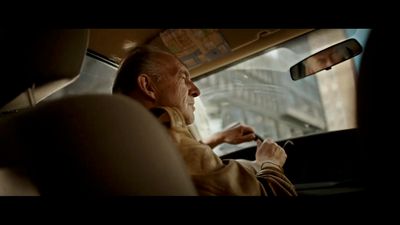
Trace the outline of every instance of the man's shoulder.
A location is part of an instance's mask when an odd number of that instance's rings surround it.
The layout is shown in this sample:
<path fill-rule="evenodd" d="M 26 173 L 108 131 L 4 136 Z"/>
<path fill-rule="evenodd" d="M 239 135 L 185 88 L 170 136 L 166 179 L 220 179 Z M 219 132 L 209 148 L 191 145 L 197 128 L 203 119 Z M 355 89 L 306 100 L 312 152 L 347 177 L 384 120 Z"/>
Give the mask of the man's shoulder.
<path fill-rule="evenodd" d="M 152 113 L 164 126 L 168 128 L 177 127 L 185 127 L 185 123 L 184 118 L 180 111 L 176 108 L 172 107 L 155 107 L 150 109 Z"/>

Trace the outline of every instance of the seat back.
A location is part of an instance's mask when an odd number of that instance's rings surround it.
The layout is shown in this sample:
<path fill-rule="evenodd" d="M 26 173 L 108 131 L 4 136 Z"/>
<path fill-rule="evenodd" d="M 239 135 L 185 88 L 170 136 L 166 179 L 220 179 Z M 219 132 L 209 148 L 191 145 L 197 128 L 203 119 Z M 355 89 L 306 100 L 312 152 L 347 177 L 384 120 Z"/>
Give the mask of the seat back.
<path fill-rule="evenodd" d="M 165 129 L 150 112 L 138 103 L 126 97 L 107 95 L 81 95 L 40 103 L 36 106 L 19 112 L 4 114 L 0 117 L 0 195 L 197 195 L 187 172 L 183 161 Z M 27 88 L 44 85 L 62 79 L 76 79 L 83 61 L 88 41 L 88 30 L 39 30 L 32 34 L 33 39 L 27 39 L 25 43 L 27 47 L 21 65 L 12 58 L 4 58 L 4 65 L 15 65 L 11 78 L 7 78 L 11 88 L 1 90 L 1 103 L 3 107 Z M 7 33 L 14 44 L 18 43 L 10 37 L 16 34 L 16 40 L 20 39 L 20 32 L 14 33 Z M 27 106 L 17 104 L 19 109 Z M 30 93 L 34 92 L 36 88 L 31 88 Z M 15 68 L 23 68 L 19 72 Z"/>
<path fill-rule="evenodd" d="M 1 55 L 1 63 L 3 71 L 2 81 L 0 84 L 0 112 L 16 110 L 34 105 L 46 97 L 75 80 L 79 76 L 88 43 L 89 30 L 40 30 L 20 29 L 18 30 L 2 30 L 0 34 L 0 40 L 4 50 Z"/>

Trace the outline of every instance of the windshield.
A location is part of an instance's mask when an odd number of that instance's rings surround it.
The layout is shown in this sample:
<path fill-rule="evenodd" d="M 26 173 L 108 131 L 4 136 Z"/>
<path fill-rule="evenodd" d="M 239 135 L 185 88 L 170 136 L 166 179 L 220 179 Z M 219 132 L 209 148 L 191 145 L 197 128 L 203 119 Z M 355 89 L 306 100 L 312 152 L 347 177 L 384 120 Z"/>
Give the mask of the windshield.
<path fill-rule="evenodd" d="M 356 127 L 355 108 L 355 83 L 360 55 L 335 66 L 331 69 L 318 72 L 316 76 L 311 76 L 294 82 L 290 77 L 289 68 L 303 59 L 329 46 L 350 38 L 355 38 L 364 46 L 369 29 L 325 29 L 314 31 L 270 49 L 229 67 L 196 79 L 195 84 L 201 89 L 201 95 L 196 99 L 195 126 L 201 137 L 208 136 L 235 122 L 241 122 L 252 126 L 261 137 L 265 138 L 270 137 L 279 140 L 324 132 L 354 128 Z M 252 142 L 236 146 L 224 144 L 215 149 L 216 153 L 221 155 L 256 143 Z"/>

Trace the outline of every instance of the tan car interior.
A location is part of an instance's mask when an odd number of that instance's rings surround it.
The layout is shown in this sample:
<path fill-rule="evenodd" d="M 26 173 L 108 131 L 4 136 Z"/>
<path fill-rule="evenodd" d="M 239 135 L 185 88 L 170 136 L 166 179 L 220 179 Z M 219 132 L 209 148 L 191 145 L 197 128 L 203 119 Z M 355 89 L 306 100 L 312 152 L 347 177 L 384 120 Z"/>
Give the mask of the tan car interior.
<path fill-rule="evenodd" d="M 61 80 L 72 80 L 79 75 L 86 50 L 89 36 L 89 30 L 18 30 L 2 31 L 1 36 L 5 51 L 1 62 L 3 68 L 7 68 L 4 74 L 5 80 L 1 85 L 1 109 L 20 95 L 28 95 L 28 101 L 17 101 L 8 113 L 1 113 L 0 122 L 0 195 L 12 196 L 35 195 L 197 195 L 181 159 L 177 153 L 165 130 L 151 114 L 139 104 L 125 97 L 108 95 L 86 95 L 64 98 L 37 104 L 36 91 L 44 85 Z M 26 110 L 26 102 L 31 106 Z"/>
<path fill-rule="evenodd" d="M 87 48 L 118 64 L 125 54 L 123 46 L 149 43 L 163 47 L 157 35 L 163 30 L 157 29 L 134 29 L 50 30 L 14 30 L 1 31 L 1 42 L 4 49 L 1 60 L 3 70 L 0 97 L 0 196 L 51 195 L 196 195 L 196 191 L 187 173 L 183 162 L 170 140 L 166 131 L 150 113 L 139 104 L 125 97 L 106 95 L 86 95 L 71 97 L 40 103 L 41 100 L 75 80 L 79 75 Z M 313 29 L 251 29 L 244 32 L 239 29 L 219 29 L 234 51 L 225 57 L 204 64 L 191 70 L 192 77 L 198 76 L 239 59 L 308 32 Z"/>
<path fill-rule="evenodd" d="M 193 78 L 229 64 L 237 60 L 241 59 L 270 47 L 284 42 L 288 40 L 314 30 L 312 29 L 217 29 L 230 47 L 231 51 L 230 53 L 214 60 L 202 64 L 190 70 L 191 76 Z M 164 31 L 160 29 L 91 29 L 89 49 L 118 64 L 126 53 L 125 47 L 146 44 L 154 45 L 162 49 L 168 50 L 163 43 L 160 37 L 160 33 Z M 109 38 L 104 38 L 105 35 Z"/>

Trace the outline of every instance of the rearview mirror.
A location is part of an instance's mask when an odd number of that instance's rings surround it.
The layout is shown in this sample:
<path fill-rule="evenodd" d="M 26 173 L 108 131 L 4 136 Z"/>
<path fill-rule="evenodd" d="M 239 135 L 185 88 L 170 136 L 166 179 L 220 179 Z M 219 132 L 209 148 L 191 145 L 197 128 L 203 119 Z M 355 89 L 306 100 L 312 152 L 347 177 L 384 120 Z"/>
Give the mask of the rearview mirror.
<path fill-rule="evenodd" d="M 290 68 L 290 73 L 292 80 L 297 80 L 316 73 L 323 70 L 329 70 L 333 66 L 354 57 L 362 52 L 362 47 L 357 40 L 353 39 L 350 39 L 334 45 L 330 47 L 318 52 L 307 58 L 301 61 Z"/>

